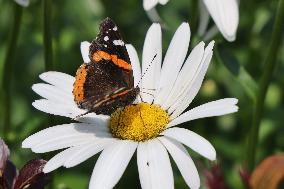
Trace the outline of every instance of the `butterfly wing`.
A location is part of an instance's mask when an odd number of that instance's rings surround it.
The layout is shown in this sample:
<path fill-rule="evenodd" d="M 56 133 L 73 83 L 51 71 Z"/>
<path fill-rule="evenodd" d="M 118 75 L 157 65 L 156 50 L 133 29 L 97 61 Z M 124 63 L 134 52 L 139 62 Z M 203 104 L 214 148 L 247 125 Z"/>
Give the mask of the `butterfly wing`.
<path fill-rule="evenodd" d="M 84 63 L 77 71 L 73 91 L 75 101 L 80 108 L 88 109 L 89 111 L 93 111 L 97 113 L 109 114 L 117 108 L 133 102 L 138 92 L 130 92 L 134 90 L 133 81 L 133 75 L 129 57 L 124 43 L 116 25 L 111 19 L 107 18 L 100 24 L 100 31 L 95 40 L 91 43 L 89 51 L 90 63 Z M 114 97 L 120 98 L 120 102 L 116 101 Z"/>
<path fill-rule="evenodd" d="M 93 59 L 93 55 L 96 51 L 101 50 L 106 52 L 110 54 L 115 54 L 119 57 L 117 58 L 123 59 L 128 63 L 130 64 L 130 59 L 124 42 L 120 34 L 119 30 L 117 26 L 110 18 L 106 18 L 100 25 L 99 31 L 100 31 L 96 38 L 92 43 L 90 47 L 89 56 L 91 60 Z"/>

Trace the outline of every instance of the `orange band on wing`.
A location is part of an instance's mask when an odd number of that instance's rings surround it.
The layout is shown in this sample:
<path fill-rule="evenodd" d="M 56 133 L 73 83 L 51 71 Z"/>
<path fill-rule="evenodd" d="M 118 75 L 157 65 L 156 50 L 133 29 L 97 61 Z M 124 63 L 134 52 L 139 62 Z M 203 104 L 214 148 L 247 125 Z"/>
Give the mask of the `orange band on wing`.
<path fill-rule="evenodd" d="M 87 72 L 86 64 L 82 64 L 78 70 L 77 70 L 74 84 L 73 85 L 73 91 L 74 99 L 76 103 L 79 103 L 84 100 L 85 96 L 84 91 L 84 84 L 86 80 Z"/>
<path fill-rule="evenodd" d="M 103 59 L 107 60 L 111 60 L 111 55 L 108 53 L 104 51 L 96 51 L 93 55 L 93 60 L 97 62 L 98 62 Z"/>
<path fill-rule="evenodd" d="M 131 65 L 122 59 L 120 59 L 116 56 L 118 55 L 111 55 L 108 53 L 104 51 L 96 51 L 93 55 L 92 57 L 95 62 L 98 62 L 103 59 L 106 60 L 112 60 L 113 63 L 119 67 L 120 67 L 128 71 L 132 70 L 132 69 Z"/>

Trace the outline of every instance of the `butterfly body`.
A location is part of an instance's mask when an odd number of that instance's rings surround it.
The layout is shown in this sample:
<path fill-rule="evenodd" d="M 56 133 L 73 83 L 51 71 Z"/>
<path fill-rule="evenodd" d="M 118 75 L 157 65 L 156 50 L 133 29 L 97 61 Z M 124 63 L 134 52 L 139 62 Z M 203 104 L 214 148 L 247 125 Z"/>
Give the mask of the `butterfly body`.
<path fill-rule="evenodd" d="M 96 39 L 90 44 L 89 53 L 90 62 L 82 64 L 77 71 L 73 88 L 74 100 L 80 108 L 86 109 L 90 112 L 94 112 L 98 114 L 102 114 L 109 115 L 117 109 L 117 108 L 124 107 L 132 103 L 136 98 L 140 91 L 139 87 L 134 87 L 134 82 L 133 73 L 129 56 L 124 43 L 118 31 L 118 29 L 114 22 L 107 17 L 100 26 L 100 31 Z"/>

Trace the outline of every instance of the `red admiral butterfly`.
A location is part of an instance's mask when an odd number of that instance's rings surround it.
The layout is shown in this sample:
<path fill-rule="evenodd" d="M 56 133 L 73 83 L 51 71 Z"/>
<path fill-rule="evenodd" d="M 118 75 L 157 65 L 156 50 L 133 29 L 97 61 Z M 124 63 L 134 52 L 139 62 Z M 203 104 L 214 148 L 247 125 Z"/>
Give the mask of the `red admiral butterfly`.
<path fill-rule="evenodd" d="M 109 115 L 114 112 L 117 108 L 124 107 L 132 103 L 135 99 L 140 91 L 139 87 L 134 87 L 134 79 L 130 59 L 125 44 L 121 36 L 115 23 L 110 18 L 106 18 L 100 25 L 100 31 L 95 40 L 92 41 L 89 50 L 89 54 L 90 62 L 82 64 L 77 71 L 73 88 L 74 99 L 79 108 L 87 109 L 90 112 L 94 112 L 97 114 L 102 114 Z"/>

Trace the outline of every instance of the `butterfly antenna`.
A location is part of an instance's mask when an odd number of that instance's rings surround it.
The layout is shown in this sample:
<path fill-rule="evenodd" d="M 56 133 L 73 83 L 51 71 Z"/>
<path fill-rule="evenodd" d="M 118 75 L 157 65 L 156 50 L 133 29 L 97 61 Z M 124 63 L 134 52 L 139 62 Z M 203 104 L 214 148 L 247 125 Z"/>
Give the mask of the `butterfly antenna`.
<path fill-rule="evenodd" d="M 147 94 L 153 97 L 154 99 L 154 95 L 150 93 L 142 91 L 140 92 L 146 94 Z"/>
<path fill-rule="evenodd" d="M 157 54 L 155 54 L 149 65 L 147 67 L 145 71 L 142 75 L 139 82 L 138 82 L 137 86 L 139 86 L 140 82 L 141 84 L 142 79 L 145 75 L 149 69 L 153 62 L 157 56 Z"/>

